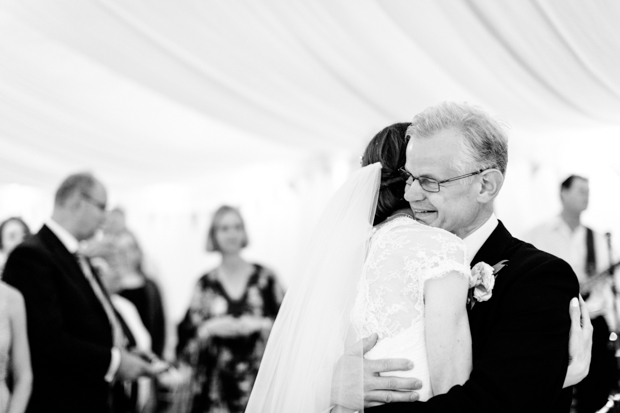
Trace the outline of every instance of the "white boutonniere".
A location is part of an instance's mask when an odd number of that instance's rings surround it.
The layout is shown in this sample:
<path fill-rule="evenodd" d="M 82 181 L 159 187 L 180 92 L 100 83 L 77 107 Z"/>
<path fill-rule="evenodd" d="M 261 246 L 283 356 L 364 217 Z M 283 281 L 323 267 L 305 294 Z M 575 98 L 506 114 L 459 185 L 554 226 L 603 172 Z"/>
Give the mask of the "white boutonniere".
<path fill-rule="evenodd" d="M 492 296 L 492 291 L 494 287 L 497 274 L 503 267 L 507 265 L 508 260 L 503 260 L 492 266 L 483 262 L 477 263 L 471 270 L 471 276 L 469 286 L 470 288 L 467 302 L 471 310 L 477 301 L 480 302 L 489 300 Z"/>

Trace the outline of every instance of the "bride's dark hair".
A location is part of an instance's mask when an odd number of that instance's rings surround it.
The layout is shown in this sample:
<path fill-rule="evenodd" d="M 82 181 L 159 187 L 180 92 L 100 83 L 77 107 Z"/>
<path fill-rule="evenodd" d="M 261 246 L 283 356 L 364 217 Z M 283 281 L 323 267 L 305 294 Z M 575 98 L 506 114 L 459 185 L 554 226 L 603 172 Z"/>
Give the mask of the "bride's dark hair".
<path fill-rule="evenodd" d="M 396 123 L 385 128 L 375 135 L 366 148 L 362 157 L 362 166 L 368 165 L 378 162 L 382 163 L 381 176 L 381 186 L 373 225 L 377 225 L 385 220 L 395 211 L 400 209 L 409 208 L 409 203 L 403 199 L 405 188 L 405 181 L 398 172 L 400 168 L 404 167 L 406 158 L 405 153 L 406 147 L 409 139 L 406 135 L 406 131 L 410 123 Z"/>

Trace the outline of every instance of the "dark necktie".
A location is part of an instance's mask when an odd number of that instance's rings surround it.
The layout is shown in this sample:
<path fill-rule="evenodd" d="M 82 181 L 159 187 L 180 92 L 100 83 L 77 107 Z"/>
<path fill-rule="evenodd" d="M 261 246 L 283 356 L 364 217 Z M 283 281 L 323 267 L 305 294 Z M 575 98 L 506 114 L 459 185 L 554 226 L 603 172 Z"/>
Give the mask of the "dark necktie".
<path fill-rule="evenodd" d="M 74 254 L 81 268 L 83 273 L 104 309 L 112 329 L 113 337 L 113 346 L 119 348 L 125 348 L 125 336 L 121 325 L 115 313 L 110 301 L 106 296 L 100 285 L 96 280 L 87 257 L 79 253 Z"/>

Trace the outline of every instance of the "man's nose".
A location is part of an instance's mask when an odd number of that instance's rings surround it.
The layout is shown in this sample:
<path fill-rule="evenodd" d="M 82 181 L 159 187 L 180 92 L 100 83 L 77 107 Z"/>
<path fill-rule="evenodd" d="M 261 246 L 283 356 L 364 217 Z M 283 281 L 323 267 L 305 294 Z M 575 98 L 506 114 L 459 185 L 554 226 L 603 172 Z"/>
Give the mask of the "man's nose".
<path fill-rule="evenodd" d="M 425 196 L 425 192 L 421 187 L 418 180 L 416 178 L 411 185 L 406 186 L 404 198 L 407 202 L 414 202 L 422 200 Z"/>

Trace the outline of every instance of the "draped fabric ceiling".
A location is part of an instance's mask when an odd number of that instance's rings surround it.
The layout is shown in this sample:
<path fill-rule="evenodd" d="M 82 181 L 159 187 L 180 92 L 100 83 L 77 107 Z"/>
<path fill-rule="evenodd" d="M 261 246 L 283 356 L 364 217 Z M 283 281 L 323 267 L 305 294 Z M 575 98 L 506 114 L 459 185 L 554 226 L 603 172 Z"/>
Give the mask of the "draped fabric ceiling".
<path fill-rule="evenodd" d="M 578 0 L 451 0 L 435 1 L 385 0 L 263 1 L 199 0 L 1 0 L 0 5 L 0 127 L 2 181 L 54 186 L 64 174 L 84 165 L 102 172 L 110 185 L 131 185 L 191 178 L 227 167 L 236 168 L 247 162 L 294 161 L 316 154 L 358 153 L 375 131 L 390 123 L 409 119 L 419 110 L 443 100 L 467 100 L 480 105 L 505 119 L 512 127 L 515 149 L 536 157 L 531 148 L 546 148 L 544 141 L 563 143 L 555 155 L 578 149 L 580 155 L 612 156 L 607 150 L 601 153 L 599 144 L 616 144 L 620 123 L 620 3 L 612 0 L 585 2 Z"/>
<path fill-rule="evenodd" d="M 620 183 L 620 1 L 605 0 L 257 0 L 0 0 L 0 184 L 20 184 L 50 192 L 67 173 L 83 169 L 93 170 L 127 204 L 135 206 L 133 225 L 141 230 L 147 246 L 160 257 L 160 267 L 167 276 L 195 277 L 204 267 L 200 261 L 208 210 L 222 200 L 240 205 L 260 242 L 256 253 L 290 279 L 298 266 L 300 239 L 328 193 L 344 178 L 373 134 L 390 123 L 409 120 L 426 107 L 446 100 L 469 101 L 481 106 L 510 124 L 511 160 L 503 196 L 502 220 L 531 225 L 539 213 L 557 208 L 557 182 L 562 173 L 579 172 L 611 179 L 591 181 L 599 199 L 590 204 L 601 224 L 610 226 L 607 215 L 617 220 L 617 201 L 599 196 Z M 174 199 L 185 214 L 183 220 L 156 221 L 152 211 Z M 172 281 L 165 287 L 186 297 L 192 283 L 187 281 L 182 293 Z M 23 205 L 50 203 L 32 195 Z M 190 255 L 185 251 L 187 243 L 196 244 Z M 195 207 L 182 209 L 186 199 Z M 180 315 L 184 300 L 174 310 Z"/>

